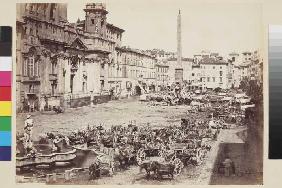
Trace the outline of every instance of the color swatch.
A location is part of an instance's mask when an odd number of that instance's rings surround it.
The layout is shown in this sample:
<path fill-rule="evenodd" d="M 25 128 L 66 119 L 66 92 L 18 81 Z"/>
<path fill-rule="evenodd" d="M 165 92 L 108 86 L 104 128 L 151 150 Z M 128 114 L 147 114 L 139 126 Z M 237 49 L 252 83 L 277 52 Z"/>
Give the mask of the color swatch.
<path fill-rule="evenodd" d="M 11 144 L 12 138 L 11 129 L 12 125 L 11 121 L 12 117 L 12 95 L 11 91 L 12 81 L 12 51 L 11 47 L 12 37 L 12 27 L 2 26 L 0 28 L 0 161 L 11 161 Z"/>

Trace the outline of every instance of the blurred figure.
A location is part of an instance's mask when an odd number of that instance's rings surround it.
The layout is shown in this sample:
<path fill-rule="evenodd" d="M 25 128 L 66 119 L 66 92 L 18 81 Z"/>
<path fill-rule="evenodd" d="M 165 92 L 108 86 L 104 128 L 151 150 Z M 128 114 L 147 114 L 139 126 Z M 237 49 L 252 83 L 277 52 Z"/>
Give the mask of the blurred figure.
<path fill-rule="evenodd" d="M 24 123 L 24 146 L 28 154 L 31 150 L 32 150 L 33 146 L 32 138 L 33 132 L 32 133 L 33 127 L 33 119 L 32 119 L 30 114 L 28 114 L 26 119 Z"/>
<path fill-rule="evenodd" d="M 226 177 L 230 176 L 231 172 L 231 168 L 232 164 L 233 163 L 231 159 L 227 156 L 223 163 L 224 165 L 224 173 Z"/>

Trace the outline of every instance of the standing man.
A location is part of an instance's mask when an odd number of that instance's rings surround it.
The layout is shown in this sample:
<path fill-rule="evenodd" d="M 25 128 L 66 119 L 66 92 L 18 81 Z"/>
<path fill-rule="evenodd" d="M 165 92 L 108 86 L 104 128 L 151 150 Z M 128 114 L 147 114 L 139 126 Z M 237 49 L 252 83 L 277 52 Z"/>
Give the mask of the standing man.
<path fill-rule="evenodd" d="M 114 90 L 113 86 L 110 90 L 110 100 L 113 100 L 114 98 Z"/>
<path fill-rule="evenodd" d="M 90 106 L 93 107 L 94 105 L 94 96 L 93 91 L 90 91 L 91 95 L 90 93 Z"/>
<path fill-rule="evenodd" d="M 223 163 L 225 168 L 225 175 L 226 177 L 230 176 L 231 172 L 231 166 L 233 162 L 228 156 L 227 156 Z"/>
<path fill-rule="evenodd" d="M 27 102 L 28 111 L 29 113 L 31 109 L 30 105 L 30 101 L 28 99 Z"/>

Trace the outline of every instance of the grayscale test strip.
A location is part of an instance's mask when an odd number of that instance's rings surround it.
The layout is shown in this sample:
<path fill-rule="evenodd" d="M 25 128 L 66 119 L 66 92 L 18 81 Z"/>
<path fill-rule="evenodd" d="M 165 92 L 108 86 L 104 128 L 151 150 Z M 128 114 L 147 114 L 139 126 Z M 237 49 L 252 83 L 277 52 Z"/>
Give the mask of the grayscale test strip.
<path fill-rule="evenodd" d="M 0 26 L 1 27 L 0 32 L 0 56 L 11 56 L 12 54 L 12 49 L 11 51 L 12 45 L 12 27 L 8 26 Z"/>
<path fill-rule="evenodd" d="M 281 138 L 282 129 L 281 125 L 282 119 L 282 115 L 281 111 L 282 107 L 282 25 L 270 25 L 269 28 L 269 159 L 282 159 L 282 136 Z"/>

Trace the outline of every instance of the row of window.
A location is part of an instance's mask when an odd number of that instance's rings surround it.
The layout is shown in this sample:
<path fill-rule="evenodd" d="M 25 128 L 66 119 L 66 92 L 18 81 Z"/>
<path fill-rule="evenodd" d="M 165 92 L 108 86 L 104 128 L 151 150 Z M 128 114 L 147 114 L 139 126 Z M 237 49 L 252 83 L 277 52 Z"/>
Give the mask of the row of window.
<path fill-rule="evenodd" d="M 168 68 L 164 67 L 157 67 L 157 72 L 166 73 L 168 72 Z"/>
<path fill-rule="evenodd" d="M 153 67 L 155 66 L 154 62 L 155 63 L 154 59 L 144 57 L 140 55 L 141 56 L 131 54 L 127 54 L 118 52 L 117 54 L 118 58 L 119 59 L 126 64 L 137 66 Z"/>
<path fill-rule="evenodd" d="M 23 76 L 34 77 L 38 77 L 40 76 L 39 71 L 40 68 L 39 61 L 36 61 L 34 56 L 30 56 L 32 57 L 28 57 L 24 59 L 23 64 Z M 55 62 L 51 63 L 51 74 L 56 74 L 57 64 L 58 63 Z"/>
<path fill-rule="evenodd" d="M 44 23 L 36 23 L 30 22 L 26 24 L 31 26 L 29 27 L 25 27 L 25 34 L 28 35 L 37 36 L 37 35 L 42 33 L 46 34 L 50 36 L 54 36 L 58 37 L 67 36 L 63 34 L 69 34 L 69 32 L 66 32 L 61 28 L 52 24 Z"/>
<path fill-rule="evenodd" d="M 212 77 L 212 81 L 211 81 L 211 77 L 207 77 L 207 82 L 212 82 L 216 82 L 216 77 Z M 222 77 L 219 77 L 219 82 L 222 82 L 223 81 Z M 205 82 L 204 78 L 201 78 L 200 82 L 201 80 L 201 82 Z"/>
<path fill-rule="evenodd" d="M 58 27 L 53 26 L 55 25 L 41 23 L 37 25 L 33 24 L 34 28 L 37 28 L 35 29 L 31 28 L 33 27 L 26 27 L 25 30 L 25 34 L 27 35 L 38 36 L 36 35 L 40 33 L 38 32 L 43 32 L 46 36 L 47 37 L 55 37 L 56 39 L 61 38 L 65 38 L 65 40 L 69 41 L 73 39 L 75 37 L 74 35 L 69 33 L 70 32 L 64 32 L 64 30 Z M 106 47 L 106 46 L 104 43 L 104 41 L 95 41 L 93 42 L 99 46 Z M 107 47 L 108 49 L 113 50 L 114 46 L 109 43 L 108 42 Z"/>
<path fill-rule="evenodd" d="M 140 77 L 147 78 L 155 78 L 155 72 L 147 72 L 147 73 L 144 71 L 134 70 L 130 70 L 129 72 L 129 76 L 132 78 L 140 78 L 138 77 L 142 78 Z"/>
<path fill-rule="evenodd" d="M 25 57 L 23 64 L 23 76 L 28 76 L 30 77 L 39 76 L 39 62 L 35 60 L 34 56 L 26 58 Z M 137 77 L 139 74 L 140 72 L 143 76 L 145 72 L 146 71 L 132 70 L 130 72 L 130 76 L 133 77 Z M 51 63 L 51 73 L 54 74 L 56 73 L 57 65 L 57 63 L 53 62 L 55 63 Z M 155 76 L 155 72 L 150 72 L 148 75 L 149 78 L 154 78 Z M 109 70 L 109 73 L 114 73 L 113 67 L 112 66 Z M 116 71 L 121 71 L 121 68 L 118 68 L 120 69 Z"/>
<path fill-rule="evenodd" d="M 157 79 L 161 81 L 167 81 L 168 79 L 168 75 L 157 75 Z"/>
<path fill-rule="evenodd" d="M 202 69 L 206 69 L 208 67 L 210 66 L 205 67 L 207 66 L 202 66 L 201 64 L 200 68 Z M 215 69 L 215 66 L 211 67 L 214 69 Z M 222 66 L 220 66 L 220 69 L 222 69 Z"/>
<path fill-rule="evenodd" d="M 118 40 L 121 41 L 121 37 L 122 35 L 118 33 L 116 33 L 108 29 L 107 29 L 106 33 L 107 31 L 107 38 L 114 40 Z"/>
<path fill-rule="evenodd" d="M 154 62 L 150 61 L 143 61 L 139 59 L 136 58 L 132 60 L 129 58 L 128 57 L 126 62 L 125 60 L 125 63 L 130 65 L 137 66 L 143 66 L 151 68 L 154 67 Z"/>
<path fill-rule="evenodd" d="M 119 77 L 120 74 L 122 69 L 123 68 L 119 67 L 112 65 L 113 66 L 109 66 L 109 70 L 108 71 L 109 77 Z"/>
<path fill-rule="evenodd" d="M 94 39 L 94 45 L 100 47 L 105 48 L 105 46 L 108 50 L 113 51 L 114 49 L 114 45 L 106 41 L 97 39 Z"/>
<path fill-rule="evenodd" d="M 206 72 L 202 71 L 202 73 L 201 71 L 202 75 L 210 75 L 210 72 Z M 219 71 L 219 76 L 223 76 L 223 71 Z M 192 76 L 194 76 L 194 73 L 192 73 Z M 214 75 L 213 73 L 212 75 Z"/>

